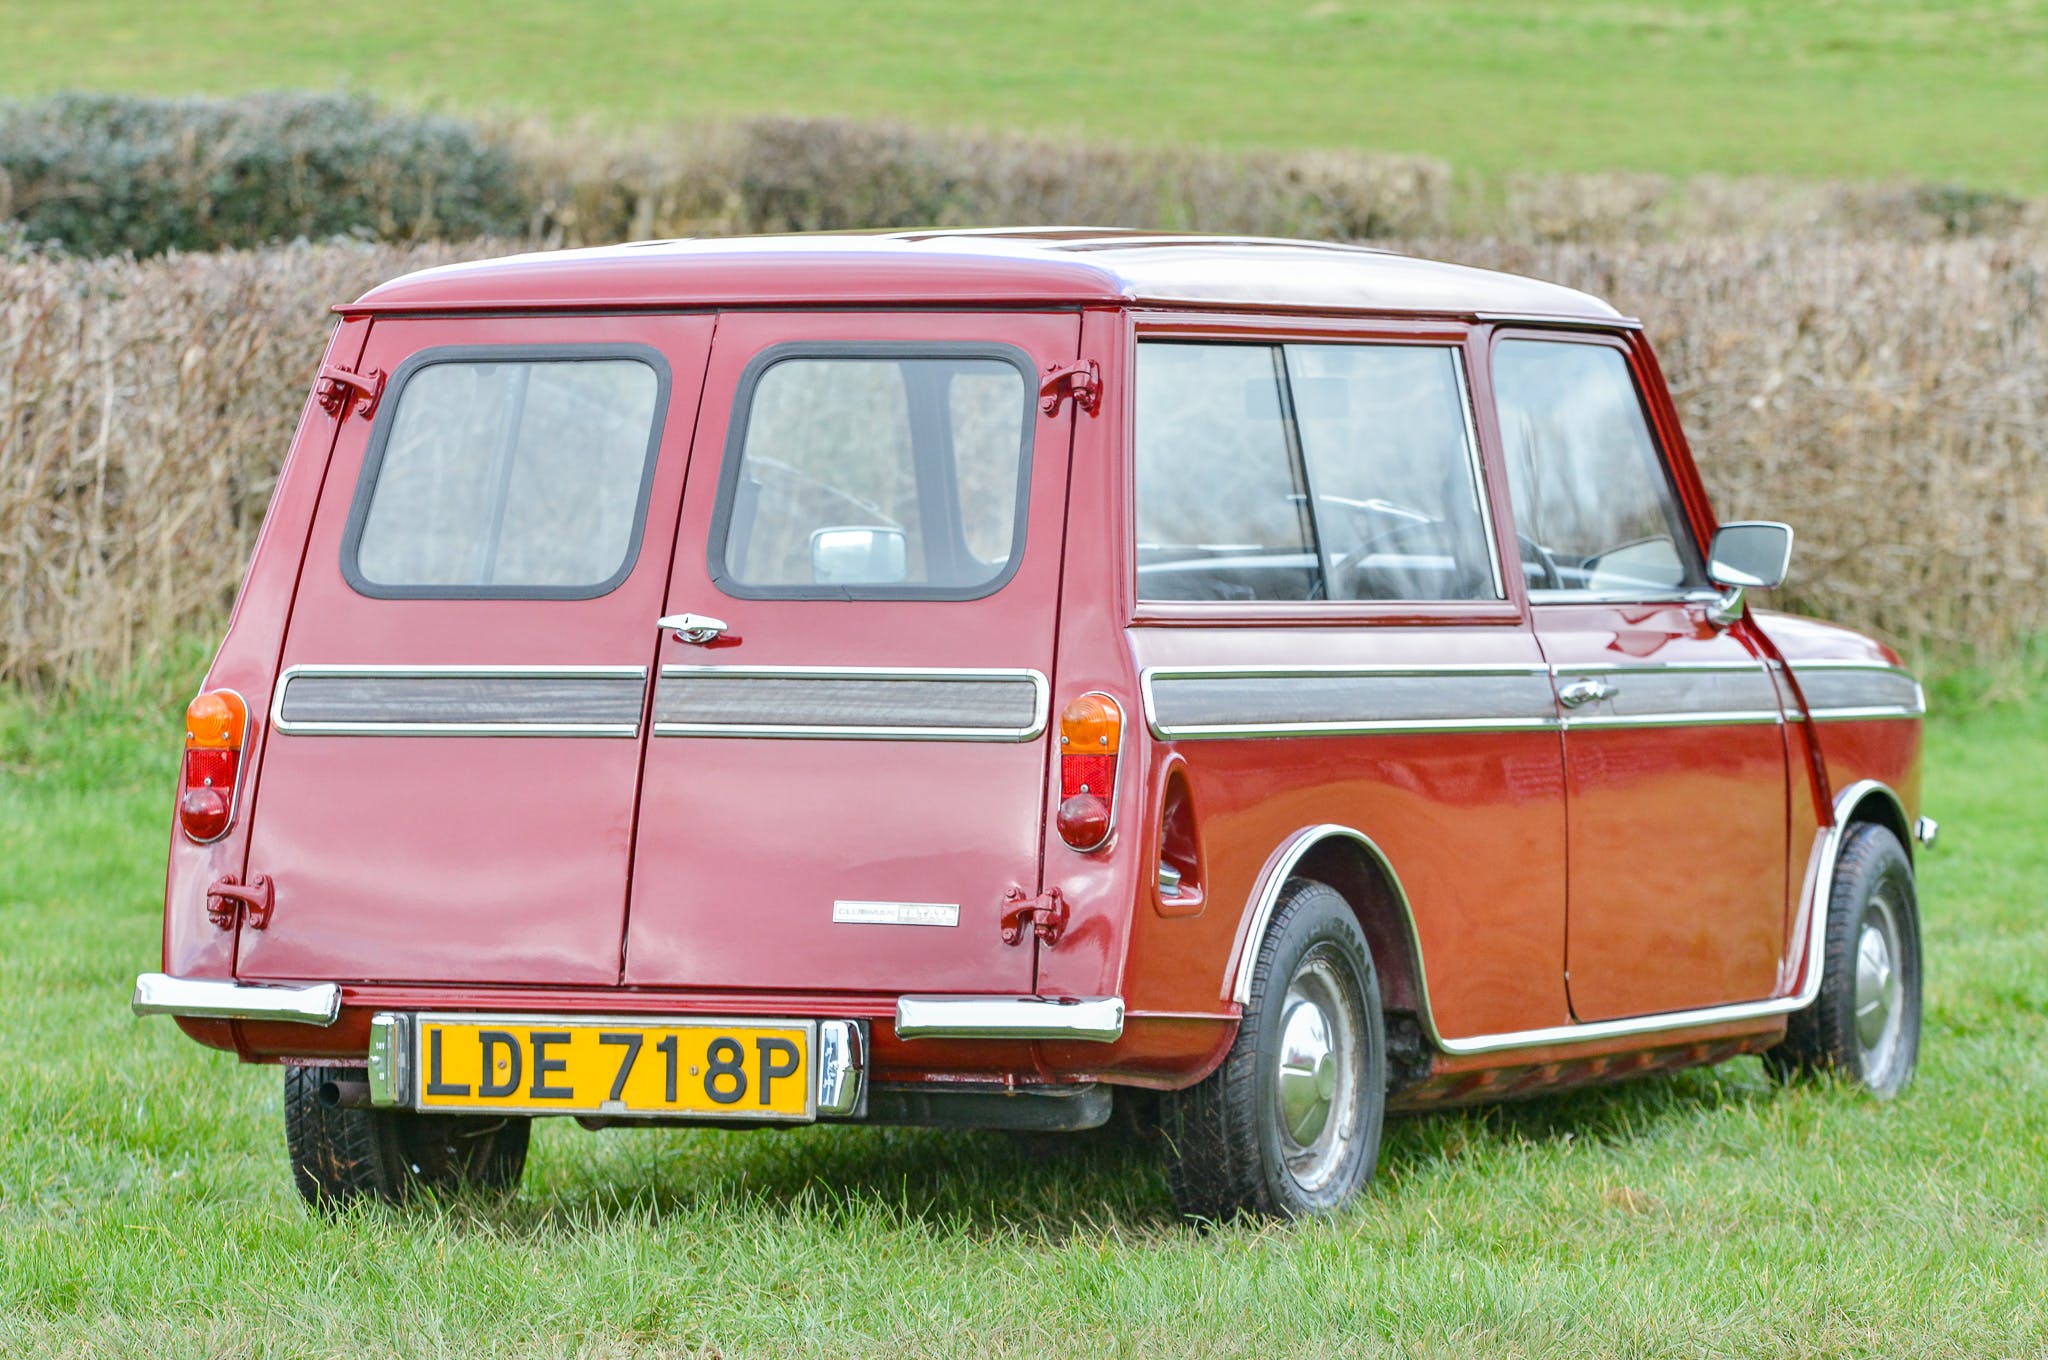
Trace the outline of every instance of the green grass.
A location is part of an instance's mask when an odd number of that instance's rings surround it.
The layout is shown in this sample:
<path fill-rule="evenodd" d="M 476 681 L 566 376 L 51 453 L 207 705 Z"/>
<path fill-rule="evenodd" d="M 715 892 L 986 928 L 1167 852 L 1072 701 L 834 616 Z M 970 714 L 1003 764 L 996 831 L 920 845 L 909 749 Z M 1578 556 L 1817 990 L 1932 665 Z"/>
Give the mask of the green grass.
<path fill-rule="evenodd" d="M 1175 1222 L 1153 1154 L 1109 1143 L 1040 1164 L 1000 1137 L 854 1129 L 718 1134 L 541 1127 L 523 1192 L 503 1209 L 467 1202 L 324 1221 L 301 1208 L 284 1165 L 277 1069 L 243 1067 L 125 1009 L 130 978 L 155 964 L 175 725 L 169 703 L 108 695 L 52 706 L 0 703 L 0 1354 L 203 1356 L 754 1353 L 1203 1355 L 1354 1354 L 2010 1356 L 2048 1353 L 2048 945 L 2042 768 L 2048 764 L 2048 688 L 1935 722 L 1928 747 L 1928 804 L 1946 830 L 1924 873 L 1929 1013 L 1919 1082 L 1889 1107 L 1842 1089 L 1773 1089 L 1755 1061 L 1515 1107 L 1394 1122 L 1374 1193 L 1339 1220 L 1293 1228 L 1194 1230 Z"/>
<path fill-rule="evenodd" d="M 1486 174 L 1516 169 L 1780 172 L 1799 176 L 1954 180 L 1992 189 L 2048 191 L 2048 8 L 2039 0 L 1849 0 L 1789 4 L 1766 0 L 1545 0 L 1145 0 L 1077 7 L 914 0 L 853 4 L 800 0 L 640 0 L 636 3 L 363 0 L 329 6 L 196 0 L 169 7 L 154 0 L 9 0 L 0 7 L 0 91 L 27 94 L 82 87 L 161 93 L 343 84 L 461 108 L 509 106 L 608 122 L 779 111 L 877 116 L 1238 147 L 1354 147 L 1432 153 Z"/>

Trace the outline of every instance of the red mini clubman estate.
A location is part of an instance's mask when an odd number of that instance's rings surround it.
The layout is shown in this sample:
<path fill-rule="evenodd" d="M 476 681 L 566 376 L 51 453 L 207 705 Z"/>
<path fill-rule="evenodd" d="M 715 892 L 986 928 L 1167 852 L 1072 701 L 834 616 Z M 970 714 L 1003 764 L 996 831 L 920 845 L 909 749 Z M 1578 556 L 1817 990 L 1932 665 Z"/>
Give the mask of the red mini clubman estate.
<path fill-rule="evenodd" d="M 1318 1214 L 1346 1204 L 1373 1173 L 1385 1111 L 1490 1100 L 1759 1053 L 1777 1074 L 1832 1070 L 1886 1096 L 1910 1079 L 1919 1036 L 1920 952 L 1914 882 L 1922 692 L 1889 649 L 1849 630 L 1744 605 L 1786 575 L 1792 532 L 1781 523 L 1716 523 L 1652 352 L 1637 325 L 1588 295 L 1525 279 L 1338 245 L 1046 229 L 644 244 L 429 269 L 343 305 L 220 651 L 191 707 L 169 864 L 162 971 L 140 977 L 133 1004 L 246 1061 L 282 1063 L 296 1183 L 316 1203 L 517 1181 L 535 1115 L 609 1124 L 875 1122 L 1059 1131 L 1100 1125 L 1119 1102 L 1159 1126 L 1180 1207 L 1193 1216 Z"/>

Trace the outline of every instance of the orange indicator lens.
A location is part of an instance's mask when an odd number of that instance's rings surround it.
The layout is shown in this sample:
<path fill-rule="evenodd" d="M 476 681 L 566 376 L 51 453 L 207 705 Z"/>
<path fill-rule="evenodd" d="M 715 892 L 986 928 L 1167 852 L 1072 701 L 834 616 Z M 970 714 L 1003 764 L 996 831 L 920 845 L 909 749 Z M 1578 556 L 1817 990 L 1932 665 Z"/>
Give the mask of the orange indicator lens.
<path fill-rule="evenodd" d="M 198 695 L 188 706 L 186 717 L 186 750 L 239 750 L 243 743 L 247 722 L 247 708 L 241 697 L 231 691 L 213 691 Z"/>
<path fill-rule="evenodd" d="M 1115 701 L 1100 693 L 1088 693 L 1078 697 L 1067 705 L 1061 715 L 1062 755 L 1116 755 L 1119 748 L 1123 713 Z"/>

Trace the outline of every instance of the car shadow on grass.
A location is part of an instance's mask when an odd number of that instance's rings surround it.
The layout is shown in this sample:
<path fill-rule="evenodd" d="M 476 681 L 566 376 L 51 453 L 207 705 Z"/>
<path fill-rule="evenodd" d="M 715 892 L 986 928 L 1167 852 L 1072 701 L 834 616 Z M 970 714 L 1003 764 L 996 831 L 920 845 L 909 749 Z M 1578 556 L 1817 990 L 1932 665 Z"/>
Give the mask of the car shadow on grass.
<path fill-rule="evenodd" d="M 1174 1235 L 1194 1230 L 1177 1215 L 1167 1186 L 1160 1138 L 1116 1123 L 1088 1134 L 1030 1136 L 904 1128 L 823 1127 L 785 1131 L 613 1130 L 592 1134 L 560 1122 L 537 1138 L 526 1190 L 514 1203 L 485 1210 L 497 1230 L 571 1234 L 622 1222 L 733 1221 L 787 1218 L 857 1227 L 918 1225 L 950 1235 L 1031 1237 L 1056 1244 L 1078 1237 Z M 1752 1061 L 1497 1105 L 1392 1117 L 1382 1139 L 1379 1195 L 1424 1195 L 1442 1178 L 1468 1176 L 1495 1156 L 1517 1151 L 1655 1142 L 1722 1111 L 1772 1099 L 1770 1084 Z"/>

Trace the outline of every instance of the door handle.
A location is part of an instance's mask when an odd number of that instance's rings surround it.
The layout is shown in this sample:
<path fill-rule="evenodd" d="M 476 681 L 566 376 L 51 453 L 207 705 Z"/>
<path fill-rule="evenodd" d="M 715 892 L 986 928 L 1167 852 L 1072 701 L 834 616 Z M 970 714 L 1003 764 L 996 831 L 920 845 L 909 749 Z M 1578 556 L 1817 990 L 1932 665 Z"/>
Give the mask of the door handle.
<path fill-rule="evenodd" d="M 678 641 L 698 645 L 708 644 L 726 632 L 728 626 L 726 622 L 715 618 L 688 613 L 660 617 L 657 625 L 660 630 L 673 630 Z"/>
<path fill-rule="evenodd" d="M 1558 692 L 1559 701 L 1567 708 L 1576 709 L 1592 703 L 1608 700 L 1618 694 L 1618 687 L 1593 677 L 1582 677 L 1561 687 Z"/>

